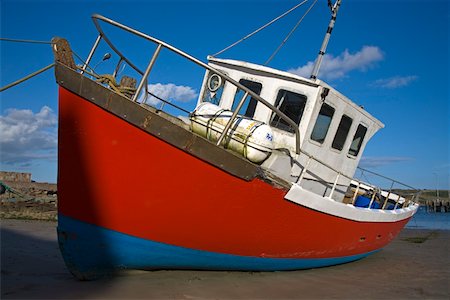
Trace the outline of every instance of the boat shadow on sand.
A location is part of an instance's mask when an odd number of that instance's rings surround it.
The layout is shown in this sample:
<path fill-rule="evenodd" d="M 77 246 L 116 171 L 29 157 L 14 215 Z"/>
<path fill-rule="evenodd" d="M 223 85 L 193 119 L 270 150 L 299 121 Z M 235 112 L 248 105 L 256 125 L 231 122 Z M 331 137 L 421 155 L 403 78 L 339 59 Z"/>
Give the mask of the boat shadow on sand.
<path fill-rule="evenodd" d="M 56 238 L 56 223 L 50 222 L 42 222 L 45 227 L 45 233 L 48 234 L 53 230 L 54 236 L 50 238 L 48 237 L 43 238 L 35 235 L 42 234 L 41 228 L 34 232 L 24 234 L 17 231 L 16 227 L 21 230 L 25 227 L 32 227 L 29 229 L 34 231 L 33 224 L 23 224 L 24 221 L 9 220 L 6 222 L 22 222 L 6 228 L 3 224 L 1 230 L 1 299 L 24 298 L 47 298 L 60 299 L 69 297 L 78 299 L 83 298 L 88 298 L 112 285 L 115 279 L 111 277 L 94 282 L 82 282 L 74 279 L 74 278 L 67 269 L 61 256 Z M 41 224 L 36 223 L 39 228 Z"/>

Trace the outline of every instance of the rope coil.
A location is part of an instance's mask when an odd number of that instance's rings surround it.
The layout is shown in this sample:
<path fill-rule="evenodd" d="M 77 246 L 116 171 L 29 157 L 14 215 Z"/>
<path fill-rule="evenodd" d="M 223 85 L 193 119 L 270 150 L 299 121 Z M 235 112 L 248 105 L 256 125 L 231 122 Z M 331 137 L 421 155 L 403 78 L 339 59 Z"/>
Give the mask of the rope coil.
<path fill-rule="evenodd" d="M 96 81 L 103 84 L 106 84 L 113 90 L 117 93 L 127 97 L 130 98 L 135 94 L 136 90 L 136 88 L 132 87 L 123 86 L 117 83 L 116 79 L 115 78 L 112 74 L 105 74 L 101 75 L 98 75 Z"/>

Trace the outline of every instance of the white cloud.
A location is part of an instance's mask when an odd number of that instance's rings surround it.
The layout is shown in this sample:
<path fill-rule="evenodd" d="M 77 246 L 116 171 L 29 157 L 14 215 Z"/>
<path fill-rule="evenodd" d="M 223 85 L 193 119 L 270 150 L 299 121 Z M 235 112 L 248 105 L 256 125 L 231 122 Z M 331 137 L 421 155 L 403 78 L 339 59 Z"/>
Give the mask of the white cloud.
<path fill-rule="evenodd" d="M 190 87 L 186 86 L 178 86 L 172 83 L 164 84 L 158 83 L 156 84 L 151 84 L 148 86 L 149 92 L 167 101 L 172 102 L 173 100 L 181 102 L 188 102 L 196 98 L 198 95 L 194 89 Z M 161 102 L 160 100 L 152 96 L 148 96 L 147 103 L 155 105 Z"/>
<path fill-rule="evenodd" d="M 36 159 L 46 159 L 51 160 L 56 159 L 57 135 L 57 115 L 48 107 L 44 105 L 38 113 L 34 113 L 30 110 L 9 109 L 5 111 L 5 115 L 0 115 L 0 138 L 1 160 L 3 164 L 18 164 L 25 165 Z"/>
<path fill-rule="evenodd" d="M 352 54 L 347 49 L 337 57 L 330 54 L 325 54 L 321 66 L 318 77 L 322 79 L 329 80 L 337 79 L 346 76 L 346 74 L 354 70 L 365 71 L 374 66 L 375 63 L 384 59 L 384 55 L 380 48 L 373 46 L 363 46 L 361 50 Z M 288 72 L 308 78 L 311 74 L 314 64 L 313 60 L 308 62 L 308 63 L 300 67 L 288 70 Z"/>
<path fill-rule="evenodd" d="M 391 89 L 402 87 L 409 85 L 413 81 L 417 80 L 418 76 L 412 75 L 408 76 L 396 76 L 384 79 L 380 79 L 375 81 L 373 84 L 374 86 Z"/>
<path fill-rule="evenodd" d="M 401 162 L 409 161 L 414 160 L 410 157 L 362 157 L 359 164 L 359 167 L 364 168 L 374 168 Z"/>

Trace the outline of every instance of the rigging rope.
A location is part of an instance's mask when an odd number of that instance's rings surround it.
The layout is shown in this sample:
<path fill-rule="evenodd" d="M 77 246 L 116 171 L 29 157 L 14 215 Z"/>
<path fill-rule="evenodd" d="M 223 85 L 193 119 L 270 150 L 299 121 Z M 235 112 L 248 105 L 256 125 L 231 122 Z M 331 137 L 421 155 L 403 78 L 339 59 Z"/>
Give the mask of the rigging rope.
<path fill-rule="evenodd" d="M 0 88 L 0 92 L 2 92 L 25 81 L 53 67 L 54 67 L 55 63 L 53 63 L 43 68 L 24 77 L 20 79 L 5 86 Z M 52 42 L 46 41 L 31 40 L 23 39 L 0 38 L 0 41 L 11 42 L 29 43 L 40 44 L 53 44 Z"/>
<path fill-rule="evenodd" d="M 272 24 L 285 16 L 299 7 L 308 1 L 309 0 L 305 0 L 303 1 L 292 8 L 281 15 L 277 17 L 268 23 L 259 28 L 246 36 L 243 38 L 234 43 L 220 51 L 212 55 L 212 57 L 219 55 L 227 50 L 228 50 L 233 47 L 250 37 L 264 29 Z"/>
<path fill-rule="evenodd" d="M 93 68 L 87 64 L 85 60 L 79 55 L 74 51 L 72 49 L 72 53 L 84 66 L 85 64 L 87 69 L 88 67 L 91 71 L 93 73 L 89 75 L 96 77 L 97 79 L 99 75 L 96 73 L 95 72 Z M 87 70 L 84 70 L 84 72 L 87 72 Z M 80 68 L 81 70 L 81 67 Z"/>
<path fill-rule="evenodd" d="M 300 19 L 278 47 L 272 54 L 269 58 L 264 64 L 264 65 L 268 65 L 269 63 L 275 56 L 284 45 L 290 37 L 295 31 L 306 16 L 314 6 L 318 0 L 315 0 L 312 4 Z"/>
<path fill-rule="evenodd" d="M 44 44 L 52 44 L 52 42 L 46 41 L 31 40 L 17 39 L 4 38 L 0 38 L 0 41 L 13 42 L 29 43 Z"/>
<path fill-rule="evenodd" d="M 47 70 L 53 67 L 54 67 L 55 63 L 53 63 L 41 69 L 26 76 L 22 78 L 1 88 L 0 87 L 0 92 L 2 92 L 8 89 L 25 81 Z"/>
<path fill-rule="evenodd" d="M 5 86 L 0 88 L 0 92 L 2 92 L 23 82 L 37 75 L 38 75 L 55 66 L 55 63 L 53 63 L 49 65 L 20 79 L 13 82 Z M 44 44 L 49 44 L 51 45 L 55 43 L 51 42 L 34 40 L 16 39 L 4 38 L 0 38 L 0 41 L 13 42 L 27 43 Z M 84 62 L 82 58 L 76 53 L 72 52 L 80 61 Z M 95 73 L 95 77 L 97 78 L 101 77 Z M 121 91 L 127 93 L 130 91 L 126 90 Z"/>
<path fill-rule="evenodd" d="M 92 72 L 88 72 L 85 70 L 88 74 L 94 77 L 98 82 L 109 85 L 111 89 L 120 94 L 126 96 L 130 98 L 136 92 L 136 88 L 122 86 L 116 82 L 116 80 L 113 75 L 106 74 L 104 75 L 99 75 L 95 73 L 94 69 L 88 66 Z M 55 66 L 55 62 L 49 65 L 20 79 L 3 87 L 0 88 L 0 93 L 27 80 Z M 29 43 L 42 44 L 55 44 L 52 42 L 32 40 L 18 39 L 0 38 L 0 41 L 13 42 Z M 76 53 L 72 51 L 72 52 L 80 61 L 84 62 L 82 58 Z"/>
<path fill-rule="evenodd" d="M 25 196 L 27 195 L 23 194 L 17 190 L 13 188 L 12 188 L 4 183 L 5 182 L 0 181 L 0 185 L 2 189 L 4 192 L 8 192 L 11 194 L 13 194 L 20 197 L 21 198 L 27 201 L 34 200 L 37 198 L 31 197 L 32 198 Z"/>

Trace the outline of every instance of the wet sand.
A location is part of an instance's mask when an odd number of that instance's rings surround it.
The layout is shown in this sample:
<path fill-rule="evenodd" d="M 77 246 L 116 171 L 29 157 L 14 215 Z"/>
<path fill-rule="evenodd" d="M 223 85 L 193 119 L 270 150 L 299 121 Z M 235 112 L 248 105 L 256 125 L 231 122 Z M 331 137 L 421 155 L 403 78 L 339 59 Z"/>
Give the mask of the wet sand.
<path fill-rule="evenodd" d="M 331 299 L 450 299 L 450 231 L 435 231 L 412 229 L 403 230 L 399 237 L 383 250 L 362 260 L 342 265 L 318 269 L 284 272 L 224 272 L 202 271 L 129 271 L 112 278 L 86 282 L 77 281 L 66 269 L 60 255 L 56 239 L 56 222 L 13 220 L 1 220 L 1 299 L 8 299 Z"/>

